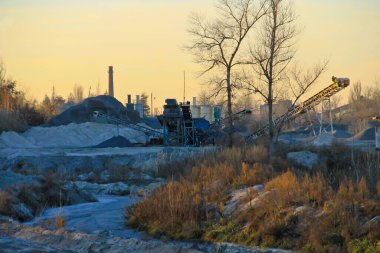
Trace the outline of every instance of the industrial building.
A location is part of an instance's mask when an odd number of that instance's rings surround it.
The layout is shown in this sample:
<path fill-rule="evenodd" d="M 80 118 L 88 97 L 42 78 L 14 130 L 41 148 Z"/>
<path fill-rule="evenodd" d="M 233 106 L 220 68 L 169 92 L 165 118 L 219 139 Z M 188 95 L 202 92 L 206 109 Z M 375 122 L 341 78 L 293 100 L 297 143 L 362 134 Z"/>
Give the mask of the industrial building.
<path fill-rule="evenodd" d="M 275 116 L 279 116 L 282 115 L 288 111 L 292 106 L 292 101 L 290 100 L 281 100 L 276 103 L 274 103 L 272 108 L 274 117 Z M 269 109 L 268 104 L 265 104 L 260 106 L 260 116 L 263 120 L 264 119 L 268 117 L 268 111 Z"/>
<path fill-rule="evenodd" d="M 223 107 L 224 106 L 218 105 L 199 105 L 198 106 L 196 97 L 193 97 L 193 102 L 191 106 L 191 111 L 194 118 L 203 118 L 210 122 L 210 123 L 214 123 L 220 121 L 222 117 Z"/>

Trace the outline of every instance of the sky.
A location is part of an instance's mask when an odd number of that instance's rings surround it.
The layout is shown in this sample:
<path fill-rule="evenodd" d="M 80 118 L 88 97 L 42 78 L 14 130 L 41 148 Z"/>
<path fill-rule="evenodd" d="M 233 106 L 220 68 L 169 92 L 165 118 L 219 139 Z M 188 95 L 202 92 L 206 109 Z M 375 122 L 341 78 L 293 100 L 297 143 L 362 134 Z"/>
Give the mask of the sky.
<path fill-rule="evenodd" d="M 198 78 L 199 66 L 195 64 L 192 56 L 182 48 L 189 40 L 186 30 L 189 25 L 189 15 L 193 12 L 199 12 L 206 15 L 213 12 L 214 0 L 0 0 L 0 56 L 6 67 L 9 76 L 17 80 L 19 85 L 30 97 L 41 100 L 45 94 L 51 95 L 53 85 L 56 93 L 66 97 L 76 83 L 82 85 L 86 95 L 90 88 L 94 91 L 99 84 L 103 93 L 107 89 L 108 65 L 114 65 L 115 95 L 121 102 L 125 102 L 128 94 L 136 95 L 145 92 L 156 97 L 154 108 L 164 104 L 165 97 L 183 99 L 183 71 L 186 70 L 186 96 L 188 100 L 198 95 L 201 89 L 207 89 L 202 78 Z M 331 76 L 350 77 L 353 82 L 360 80 L 364 85 L 374 84 L 376 80 L 380 80 L 380 0 L 294 0 L 299 25 L 302 29 L 297 46 L 297 63 L 306 66 L 329 59 L 328 69 L 321 79 L 319 87 L 324 87 L 331 83 Z"/>

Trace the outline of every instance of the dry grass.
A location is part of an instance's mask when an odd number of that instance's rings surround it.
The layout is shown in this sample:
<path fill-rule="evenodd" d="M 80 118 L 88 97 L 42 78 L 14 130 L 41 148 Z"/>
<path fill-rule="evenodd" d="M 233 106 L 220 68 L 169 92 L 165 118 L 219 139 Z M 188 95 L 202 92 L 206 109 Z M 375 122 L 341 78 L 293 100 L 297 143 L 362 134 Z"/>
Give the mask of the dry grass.
<path fill-rule="evenodd" d="M 66 224 L 66 220 L 63 216 L 63 208 L 61 207 L 59 212 L 55 215 L 55 227 L 57 230 L 60 229 L 64 228 Z"/>
<path fill-rule="evenodd" d="M 10 205 L 11 199 L 10 201 L 11 196 L 7 192 L 0 190 L 0 214 L 10 214 Z"/>
<path fill-rule="evenodd" d="M 130 225 L 147 230 L 154 235 L 160 235 L 164 234 L 173 238 L 182 239 L 194 238 L 200 235 L 205 223 L 215 221 L 215 214 L 223 212 L 219 208 L 223 206 L 210 203 L 223 203 L 226 196 L 226 190 L 234 173 L 233 168 L 225 164 L 220 164 L 217 168 L 211 169 L 207 167 L 197 167 L 193 169 L 187 180 L 183 180 L 171 182 L 160 188 L 133 207 L 126 210 L 126 216 L 128 217 Z"/>
<path fill-rule="evenodd" d="M 325 200 L 329 198 L 332 192 L 331 188 L 327 183 L 322 174 L 318 173 L 312 177 L 308 175 L 305 175 L 302 181 L 303 199 L 304 197 L 305 202 L 310 204 L 315 207 L 321 207 L 323 204 Z"/>
<path fill-rule="evenodd" d="M 247 159 L 262 163 L 268 160 L 269 157 L 268 150 L 267 148 L 261 145 L 254 146 L 250 148 L 246 151 L 246 155 Z"/>
<path fill-rule="evenodd" d="M 365 225 L 370 219 L 380 214 L 380 195 L 376 196 L 380 184 L 380 180 L 377 162 L 380 156 L 356 152 L 354 159 L 356 164 L 354 169 L 351 162 L 351 153 L 344 147 L 334 146 L 330 149 L 316 150 L 324 159 L 325 163 L 320 163 L 317 173 L 311 174 L 301 168 L 284 169 L 288 163 L 283 160 L 286 152 L 292 151 L 287 148 L 280 150 L 277 157 L 267 157 L 266 148 L 262 146 L 245 149 L 234 148 L 204 157 L 177 181 L 173 181 L 162 187 L 126 212 L 130 223 L 134 226 L 148 231 L 157 236 L 164 235 L 174 238 L 188 239 L 193 238 L 202 238 L 209 241 L 227 241 L 251 245 L 297 249 L 307 252 L 353 252 L 355 245 L 352 240 L 368 240 L 372 243 L 380 238 L 380 228 L 372 225 L 369 231 Z M 250 186 L 265 183 L 265 198 L 236 216 L 230 217 L 223 217 L 224 205 L 231 189 Z M 249 191 L 244 203 L 251 203 L 256 194 Z"/>
<path fill-rule="evenodd" d="M 288 169 L 288 171 L 281 175 L 275 178 L 268 182 L 265 186 L 265 190 L 268 191 L 274 190 L 279 196 L 280 194 L 279 198 L 283 204 L 284 205 L 288 205 L 292 203 L 296 203 L 300 201 L 301 193 L 301 185 L 298 180 L 296 176 L 290 171 Z"/>

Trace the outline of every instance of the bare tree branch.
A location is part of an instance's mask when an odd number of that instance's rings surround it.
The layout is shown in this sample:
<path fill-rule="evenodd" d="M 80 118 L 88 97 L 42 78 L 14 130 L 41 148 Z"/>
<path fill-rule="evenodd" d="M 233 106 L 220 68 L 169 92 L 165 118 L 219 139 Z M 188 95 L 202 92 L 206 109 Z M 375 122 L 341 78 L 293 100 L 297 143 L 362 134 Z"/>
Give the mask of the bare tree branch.
<path fill-rule="evenodd" d="M 217 81 L 214 79 L 211 83 L 216 86 L 215 95 L 219 95 L 222 91 L 226 90 L 227 100 L 229 146 L 232 146 L 233 125 L 232 108 L 232 101 L 234 94 L 234 90 L 240 89 L 242 86 L 238 78 L 231 80 L 235 72 L 235 67 L 248 63 L 249 59 L 244 54 L 240 53 L 246 38 L 252 28 L 268 11 L 267 0 L 218 0 L 216 7 L 218 11 L 218 17 L 211 22 L 207 22 L 198 15 L 192 15 L 190 19 L 190 27 L 188 31 L 192 38 L 191 44 L 185 47 L 195 56 L 195 62 L 203 65 L 202 75 L 215 71 L 224 77 Z"/>
<path fill-rule="evenodd" d="M 293 99 L 293 106 L 297 103 L 302 96 L 312 87 L 327 67 L 327 62 L 315 66 L 312 71 L 305 71 L 298 67 L 290 68 L 296 53 L 296 44 L 299 31 L 296 25 L 297 20 L 293 6 L 288 0 L 269 0 L 269 10 L 262 23 L 257 43 L 250 47 L 250 62 L 255 78 L 252 75 L 245 78 L 255 79 L 259 81 L 245 81 L 245 89 L 249 90 L 261 96 L 264 100 L 268 107 L 269 134 L 272 141 L 274 141 L 275 133 L 273 105 L 278 99 L 283 98 L 290 94 Z M 282 125 L 281 121 L 277 129 L 281 129 Z"/>

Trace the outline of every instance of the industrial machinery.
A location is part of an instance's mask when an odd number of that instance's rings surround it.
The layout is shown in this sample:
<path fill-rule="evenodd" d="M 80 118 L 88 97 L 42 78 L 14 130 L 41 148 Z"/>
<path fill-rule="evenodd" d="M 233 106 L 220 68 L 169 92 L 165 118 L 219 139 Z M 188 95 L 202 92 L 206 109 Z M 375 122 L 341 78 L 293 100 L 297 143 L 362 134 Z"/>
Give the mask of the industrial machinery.
<path fill-rule="evenodd" d="M 376 116 L 378 117 L 372 117 L 369 122 L 371 126 L 373 126 L 375 129 L 375 144 L 376 150 L 380 150 L 380 117 Z"/>
<path fill-rule="evenodd" d="M 276 127 L 291 121 L 300 115 L 310 110 L 325 100 L 330 98 L 335 94 L 341 91 L 350 85 L 350 78 L 340 78 L 332 77 L 333 84 L 332 84 L 323 90 L 319 92 L 307 100 L 300 104 L 296 106 L 281 116 L 273 120 L 273 126 Z M 250 135 L 246 136 L 246 142 L 268 134 L 269 130 L 269 124 L 250 134 Z"/>
<path fill-rule="evenodd" d="M 195 146 L 199 145 L 199 141 L 195 126 L 194 120 L 192 117 L 190 106 L 190 102 L 185 103 L 187 104 L 178 103 L 176 99 L 166 99 L 166 105 L 164 105 L 164 112 L 160 120 L 162 124 L 164 131 L 164 145 L 183 146 Z"/>

